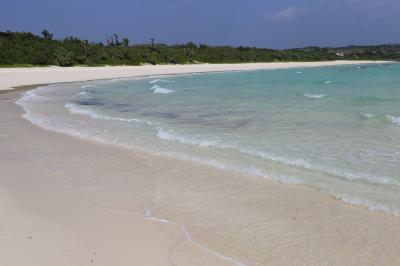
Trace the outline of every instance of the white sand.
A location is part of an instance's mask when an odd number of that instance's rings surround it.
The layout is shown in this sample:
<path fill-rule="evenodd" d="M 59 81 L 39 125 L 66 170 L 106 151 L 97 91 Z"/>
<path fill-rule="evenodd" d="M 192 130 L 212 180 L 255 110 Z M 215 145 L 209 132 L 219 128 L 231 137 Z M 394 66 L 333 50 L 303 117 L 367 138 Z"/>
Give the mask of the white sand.
<path fill-rule="evenodd" d="M 383 61 L 330 61 L 328 62 L 313 62 L 267 63 L 239 64 L 206 64 L 184 65 L 158 65 L 154 66 L 150 65 L 142 66 L 120 66 L 98 67 L 71 67 L 67 68 L 57 67 L 14 68 L 0 68 L 0 90 L 9 89 L 12 87 L 35 84 L 44 84 L 62 82 L 69 82 L 102 79 L 156 75 L 182 74 L 187 73 L 244 70 L 271 69 L 294 67 L 328 66 L 337 65 L 361 64 L 384 63 Z"/>
<path fill-rule="evenodd" d="M 44 266 L 65 265 L 232 265 L 235 260 L 251 265 L 400 265 L 400 218 L 387 215 L 344 204 L 309 188 L 279 184 L 177 160 L 143 153 L 127 151 L 42 130 L 21 118 L 22 110 L 15 103 L 21 92 L 12 91 L 0 95 L 0 265 L 14 266 L 37 265 Z M 275 67 L 316 65 L 316 63 L 275 64 L 118 67 L 96 68 L 31 68 L 0 69 L 0 89 L 21 85 L 88 80 L 93 79 L 210 71 L 254 69 Z M 155 218 L 169 219 L 169 223 L 156 222 Z"/>

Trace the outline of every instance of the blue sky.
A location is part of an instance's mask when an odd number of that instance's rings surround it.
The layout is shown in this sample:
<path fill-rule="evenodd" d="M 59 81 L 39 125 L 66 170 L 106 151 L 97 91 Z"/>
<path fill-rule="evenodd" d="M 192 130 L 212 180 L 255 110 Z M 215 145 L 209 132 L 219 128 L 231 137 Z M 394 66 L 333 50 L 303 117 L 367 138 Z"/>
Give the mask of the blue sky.
<path fill-rule="evenodd" d="M 216 45 L 240 45 L 275 48 L 287 48 L 313 45 L 322 46 L 336 46 L 358 44 L 400 43 L 400 0 L 231 0 L 86 0 L 2 0 L 0 12 L 0 30 L 29 31 L 39 34 L 44 27 L 55 34 L 57 38 L 73 35 L 93 41 L 103 41 L 114 32 L 127 37 L 133 42 L 138 43 L 148 42 L 153 37 L 157 42 L 170 43 L 181 43 L 191 41 Z"/>

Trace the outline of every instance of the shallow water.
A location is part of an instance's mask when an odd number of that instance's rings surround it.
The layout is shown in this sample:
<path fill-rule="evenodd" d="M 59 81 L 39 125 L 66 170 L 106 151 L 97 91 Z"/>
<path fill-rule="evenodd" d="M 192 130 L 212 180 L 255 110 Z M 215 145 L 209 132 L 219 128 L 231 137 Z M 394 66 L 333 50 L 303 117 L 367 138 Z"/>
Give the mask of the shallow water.
<path fill-rule="evenodd" d="M 24 107 L 29 120 L 46 128 L 129 148 L 138 148 L 155 153 L 193 161 L 254 176 L 295 184 L 303 184 L 313 187 L 348 203 L 366 206 L 370 209 L 399 214 L 400 207 L 400 64 L 385 64 L 383 65 L 326 67 L 201 74 L 137 79 L 122 79 L 47 86 L 27 93 L 18 103 Z"/>

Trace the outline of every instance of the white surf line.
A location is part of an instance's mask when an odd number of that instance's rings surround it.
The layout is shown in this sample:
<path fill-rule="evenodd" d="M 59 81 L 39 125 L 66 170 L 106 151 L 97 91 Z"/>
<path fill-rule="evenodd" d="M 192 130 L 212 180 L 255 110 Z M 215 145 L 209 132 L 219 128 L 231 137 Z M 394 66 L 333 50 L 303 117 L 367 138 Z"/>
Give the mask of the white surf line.
<path fill-rule="evenodd" d="M 185 227 L 167 219 L 157 217 L 153 215 L 154 210 L 158 207 L 160 196 L 160 186 L 159 182 L 160 178 L 158 177 L 155 182 L 156 184 L 156 190 L 155 195 L 153 201 L 153 205 L 149 209 L 145 211 L 144 216 L 147 219 L 159 223 L 164 224 L 168 224 L 179 227 L 184 237 L 184 239 L 188 241 L 196 246 L 208 254 L 229 262 L 237 266 L 248 266 L 248 265 L 240 262 L 230 257 L 221 254 L 195 241 Z"/>

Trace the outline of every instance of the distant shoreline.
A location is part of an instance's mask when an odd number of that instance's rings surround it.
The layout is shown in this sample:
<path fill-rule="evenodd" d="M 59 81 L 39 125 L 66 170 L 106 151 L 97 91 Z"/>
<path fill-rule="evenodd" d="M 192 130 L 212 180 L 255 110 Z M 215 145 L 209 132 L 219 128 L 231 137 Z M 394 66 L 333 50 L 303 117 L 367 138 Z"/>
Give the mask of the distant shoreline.
<path fill-rule="evenodd" d="M 299 62 L 256 63 L 234 64 L 198 64 L 176 65 L 153 65 L 131 66 L 114 66 L 92 67 L 58 67 L 54 66 L 48 67 L 28 67 L 6 68 L 0 68 L 0 90 L 12 90 L 16 87 L 54 83 L 75 82 L 104 79 L 123 78 L 170 75 L 234 71 L 244 71 L 291 68 L 328 66 L 349 65 L 374 64 L 393 63 L 392 61 L 344 61 Z"/>

